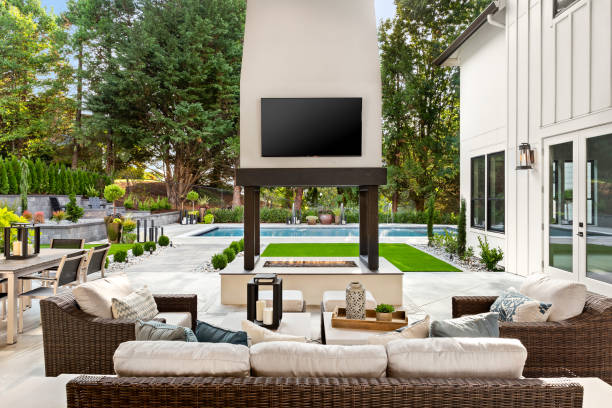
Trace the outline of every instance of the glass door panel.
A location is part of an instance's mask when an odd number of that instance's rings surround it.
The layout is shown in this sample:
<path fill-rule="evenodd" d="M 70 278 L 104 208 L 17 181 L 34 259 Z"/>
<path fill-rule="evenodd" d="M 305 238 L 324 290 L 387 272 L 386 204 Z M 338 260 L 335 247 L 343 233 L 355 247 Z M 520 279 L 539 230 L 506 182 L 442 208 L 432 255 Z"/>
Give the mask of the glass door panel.
<path fill-rule="evenodd" d="M 548 207 L 549 220 L 548 243 L 548 266 L 565 271 L 573 272 L 574 258 L 573 230 L 574 202 L 574 171 L 573 158 L 574 148 L 572 141 L 549 146 L 549 173 L 548 188 L 549 194 Z"/>
<path fill-rule="evenodd" d="M 608 283 L 612 283 L 612 135 L 605 135 L 586 139 L 586 222 L 586 277 Z"/>

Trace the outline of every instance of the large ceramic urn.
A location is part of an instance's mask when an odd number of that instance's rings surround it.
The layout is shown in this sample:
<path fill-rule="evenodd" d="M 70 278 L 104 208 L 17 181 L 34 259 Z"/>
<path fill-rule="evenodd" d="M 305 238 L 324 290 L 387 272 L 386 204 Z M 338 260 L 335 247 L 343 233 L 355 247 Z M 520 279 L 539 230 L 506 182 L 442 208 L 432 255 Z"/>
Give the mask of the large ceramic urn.
<path fill-rule="evenodd" d="M 350 282 L 346 289 L 346 318 L 348 319 L 365 320 L 365 305 L 366 301 L 365 290 L 361 283 L 357 282 Z"/>

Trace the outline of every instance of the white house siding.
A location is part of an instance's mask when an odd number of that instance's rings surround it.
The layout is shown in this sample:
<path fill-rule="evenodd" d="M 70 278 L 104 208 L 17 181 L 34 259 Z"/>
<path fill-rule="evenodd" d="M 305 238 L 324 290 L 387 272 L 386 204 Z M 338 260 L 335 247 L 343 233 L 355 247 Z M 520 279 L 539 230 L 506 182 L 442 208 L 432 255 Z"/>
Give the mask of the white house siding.
<path fill-rule="evenodd" d="M 471 157 L 506 150 L 507 124 L 506 97 L 506 76 L 505 34 L 502 29 L 487 25 L 481 28 L 461 49 L 460 86 L 461 103 L 460 108 L 460 152 L 461 194 L 468 204 L 468 232 L 467 237 L 468 245 L 477 249 L 478 245 L 477 236 L 485 236 L 492 245 L 501 247 L 507 253 L 505 235 L 470 228 L 470 179 Z"/>
<path fill-rule="evenodd" d="M 612 133 L 612 0 L 579 0 L 571 8 L 553 19 L 551 0 L 508 0 L 506 9 L 495 18 L 505 20 L 505 30 L 485 24 L 455 54 L 461 67 L 461 194 L 469 203 L 470 191 L 470 158 L 483 153 L 506 150 L 506 232 L 503 236 L 487 233 L 491 242 L 502 247 L 506 255 L 505 266 L 508 271 L 522 275 L 541 272 L 543 268 L 545 237 L 542 229 L 546 203 L 543 191 L 546 167 L 543 161 L 543 141 L 556 136 L 578 134 L 602 135 Z M 515 171 L 517 147 L 521 142 L 529 142 L 536 151 L 536 165 L 530 171 Z M 469 245 L 474 245 L 478 232 L 468 229 Z"/>

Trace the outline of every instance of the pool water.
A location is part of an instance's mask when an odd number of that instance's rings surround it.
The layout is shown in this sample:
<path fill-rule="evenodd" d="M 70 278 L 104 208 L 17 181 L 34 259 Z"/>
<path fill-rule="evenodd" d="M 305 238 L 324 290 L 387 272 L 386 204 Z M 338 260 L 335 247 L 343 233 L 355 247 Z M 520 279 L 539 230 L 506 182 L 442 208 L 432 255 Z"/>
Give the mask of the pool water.
<path fill-rule="evenodd" d="M 260 226 L 260 236 L 267 237 L 359 237 L 359 227 L 289 227 L 285 228 Z M 379 237 L 427 237 L 427 232 L 426 227 L 384 227 L 380 226 L 379 231 Z M 210 231 L 199 234 L 197 236 L 210 237 L 243 237 L 243 227 L 218 227 Z M 450 232 L 455 232 L 455 228 L 434 227 L 434 233 L 439 233 L 443 234 L 446 229 Z"/>

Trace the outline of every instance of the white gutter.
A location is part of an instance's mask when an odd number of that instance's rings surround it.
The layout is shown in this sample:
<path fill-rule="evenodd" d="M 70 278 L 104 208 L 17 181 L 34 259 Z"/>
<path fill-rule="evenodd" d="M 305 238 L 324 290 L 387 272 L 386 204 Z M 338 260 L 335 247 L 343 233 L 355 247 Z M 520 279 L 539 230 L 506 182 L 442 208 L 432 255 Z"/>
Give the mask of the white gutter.
<path fill-rule="evenodd" d="M 498 28 L 505 29 L 505 24 L 499 22 L 493 19 L 493 15 L 489 14 L 488 16 L 487 14 L 487 22 L 491 25 Z M 506 0 L 497 0 L 494 2 L 498 8 L 498 11 L 500 11 L 506 7 Z"/>

